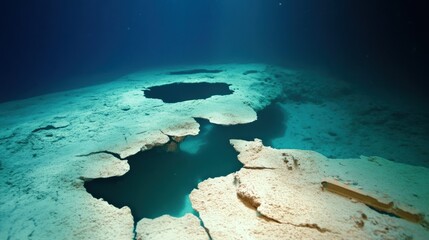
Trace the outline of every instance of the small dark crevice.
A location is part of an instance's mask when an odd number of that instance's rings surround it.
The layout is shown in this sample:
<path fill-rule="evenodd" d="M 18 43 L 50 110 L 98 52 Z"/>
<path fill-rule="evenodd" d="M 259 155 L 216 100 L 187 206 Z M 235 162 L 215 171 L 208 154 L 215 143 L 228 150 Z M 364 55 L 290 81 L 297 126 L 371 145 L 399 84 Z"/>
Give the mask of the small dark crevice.
<path fill-rule="evenodd" d="M 259 170 L 263 170 L 267 169 L 268 170 L 273 170 L 277 168 L 266 167 L 250 166 L 244 166 L 242 167 L 246 169 Z"/>
<path fill-rule="evenodd" d="M 54 130 L 64 128 L 68 126 L 69 125 L 56 127 L 52 125 L 47 125 L 47 126 L 39 128 L 33 130 L 32 133 L 33 133 L 46 130 Z"/>
<path fill-rule="evenodd" d="M 0 140 L 5 140 L 13 138 L 16 134 L 17 133 L 13 133 L 7 136 L 1 137 L 0 136 Z"/>
<path fill-rule="evenodd" d="M 238 192 L 237 191 L 237 196 L 242 203 L 247 207 L 256 211 L 257 211 L 257 209 L 260 205 L 260 203 L 253 199 L 252 199 L 248 196 L 242 194 Z"/>
<path fill-rule="evenodd" d="M 189 70 L 174 71 L 167 73 L 170 75 L 187 75 L 192 74 L 209 73 L 219 73 L 224 71 L 222 70 L 217 70 L 199 69 L 193 69 Z"/>
<path fill-rule="evenodd" d="M 301 224 L 297 225 L 291 224 L 297 227 L 303 227 L 316 229 L 318 231 L 322 233 L 328 232 L 332 232 L 331 230 L 324 228 L 321 227 L 316 224 L 312 223 L 314 224 L 310 224 L 306 223 L 308 224 Z"/>
<path fill-rule="evenodd" d="M 133 219 L 134 223 L 133 230 L 133 239 L 131 240 L 138 240 L 137 237 L 137 230 L 136 232 L 137 225 L 137 221 L 136 223 L 135 219 Z"/>
<path fill-rule="evenodd" d="M 78 157 L 84 157 L 93 155 L 98 154 L 104 153 L 105 154 L 109 154 L 116 158 L 120 160 L 126 160 L 120 156 L 120 154 L 113 152 L 105 150 L 103 151 L 92 152 L 87 154 L 75 155 Z"/>
<path fill-rule="evenodd" d="M 244 72 L 243 71 L 243 75 L 254 74 L 259 72 L 255 70 L 249 70 Z"/>
<path fill-rule="evenodd" d="M 401 218 L 401 217 L 393 213 L 381 210 L 382 209 L 378 209 L 368 204 L 364 204 L 368 207 L 374 211 L 380 214 L 385 215 L 396 218 Z"/>
<path fill-rule="evenodd" d="M 282 224 L 283 223 L 273 218 L 267 216 L 258 211 L 258 207 L 262 204 L 251 198 L 249 197 L 244 195 L 237 192 L 237 196 L 242 203 L 247 207 L 255 211 L 256 212 L 258 217 L 263 219 L 267 221 L 274 222 L 280 224 Z"/>
<path fill-rule="evenodd" d="M 199 214 L 196 210 L 195 213 L 192 214 L 197 217 L 200 221 L 200 226 L 202 226 L 207 234 L 209 238 L 209 240 L 212 240 L 213 239 L 210 234 L 209 229 L 206 227 L 205 227 L 204 223 Z"/>
<path fill-rule="evenodd" d="M 283 223 L 273 218 L 267 216 L 263 214 L 256 210 L 256 211 L 258 215 L 258 217 L 259 217 L 267 221 L 275 222 L 276 223 L 281 224 Z"/>

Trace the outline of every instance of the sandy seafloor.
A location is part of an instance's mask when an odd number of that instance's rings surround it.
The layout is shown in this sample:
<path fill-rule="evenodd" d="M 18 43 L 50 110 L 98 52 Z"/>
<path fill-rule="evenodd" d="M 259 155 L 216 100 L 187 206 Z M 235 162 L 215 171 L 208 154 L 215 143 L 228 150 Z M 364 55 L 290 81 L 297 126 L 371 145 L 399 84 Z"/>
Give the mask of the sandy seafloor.
<path fill-rule="evenodd" d="M 99 85 L 0 104 L 0 239 L 129 239 L 149 237 L 156 239 L 156 235 L 139 235 L 129 208 L 125 207 L 119 209 L 100 199 L 93 198 L 83 186 L 84 181 L 96 178 L 124 175 L 129 169 L 126 158 L 142 150 L 167 143 L 171 136 L 198 135 L 199 127 L 194 118 L 204 118 L 215 124 L 245 124 L 256 120 L 258 111 L 275 101 L 284 109 L 286 129 L 282 136 L 272 140 L 272 148 L 312 150 L 331 158 L 360 160 L 360 156 L 377 156 L 390 160 L 385 169 L 380 165 L 375 174 L 381 177 L 360 188 L 373 190 L 378 186 L 385 186 L 377 194 L 399 192 L 394 186 L 401 186 L 404 197 L 388 196 L 389 198 L 407 205 L 424 216 L 429 215 L 429 179 L 429 115 L 412 106 L 392 104 L 375 96 L 370 96 L 343 81 L 278 67 L 256 64 L 228 64 L 230 65 L 187 66 L 158 69 L 130 74 L 115 81 Z M 174 82 L 223 82 L 229 84 L 233 94 L 170 104 L 165 104 L 161 100 L 144 98 L 143 90 L 149 87 Z M 421 239 L 429 235 L 428 228 L 415 223 L 413 227 L 400 228 L 402 223 L 394 223 L 395 227 L 388 235 L 367 235 L 368 239 L 374 237 L 397 236 Z M 394 167 L 407 169 L 408 178 L 397 177 L 398 184 L 383 184 Z M 221 73 L 207 73 L 184 75 L 169 75 L 167 72 L 191 69 L 221 69 Z M 199 231 L 195 239 L 205 239 L 206 231 Z M 354 164 L 344 174 L 359 169 L 359 164 Z M 323 230 L 312 228 L 318 234 L 323 238 Z M 242 74 L 250 70 L 258 71 L 250 74 Z M 348 234 L 342 231 L 338 236 L 344 237 Z M 275 239 L 266 231 L 267 239 Z M 137 228 L 145 229 L 143 221 Z M 369 167 L 362 162 L 362 169 Z M 362 179 L 350 179 L 358 182 Z"/>

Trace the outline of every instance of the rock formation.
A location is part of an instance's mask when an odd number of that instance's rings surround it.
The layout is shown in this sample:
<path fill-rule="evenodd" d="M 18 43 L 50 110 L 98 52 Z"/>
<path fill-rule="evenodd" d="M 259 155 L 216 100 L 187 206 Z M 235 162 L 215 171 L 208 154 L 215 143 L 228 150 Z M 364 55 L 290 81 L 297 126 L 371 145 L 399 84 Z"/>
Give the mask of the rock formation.
<path fill-rule="evenodd" d="M 374 166 L 374 162 L 363 159 L 347 159 L 343 160 L 329 159 L 315 152 L 296 150 L 279 150 L 263 146 L 261 141 L 257 139 L 253 141 L 231 140 L 231 143 L 239 153 L 238 158 L 245 165 L 241 170 L 228 176 L 205 180 L 190 195 L 193 206 L 199 213 L 204 224 L 213 239 L 402 239 L 406 238 L 423 239 L 429 234 L 426 217 L 429 212 L 427 203 L 429 180 L 421 176 L 429 174 L 428 169 L 395 163 L 382 159 L 376 159 L 383 164 Z M 415 222 L 378 212 L 352 196 L 342 196 L 323 189 L 321 182 L 328 177 L 334 178 L 357 189 L 371 190 L 377 187 L 377 191 L 371 191 L 372 196 L 379 199 L 388 199 L 423 217 L 421 221 Z M 365 174 L 379 179 L 379 183 L 366 181 L 365 176 L 349 178 L 369 167 L 374 170 Z M 395 183 L 390 188 L 386 187 L 383 177 L 394 173 Z M 409 185 L 409 188 L 401 188 L 402 194 L 396 195 L 397 187 Z M 354 162 L 353 167 L 340 168 L 336 166 L 347 166 L 347 162 Z M 411 198 L 416 190 L 420 198 Z"/>
<path fill-rule="evenodd" d="M 191 214 L 187 214 L 180 218 L 176 218 L 166 215 L 159 217 L 155 219 L 148 219 L 144 218 L 138 222 L 136 230 L 136 239 L 139 240 L 149 239 L 154 240 L 163 240 L 168 239 L 187 240 L 191 239 L 200 240 L 208 240 L 209 238 L 204 228 L 200 224 L 200 222 L 198 218 Z"/>

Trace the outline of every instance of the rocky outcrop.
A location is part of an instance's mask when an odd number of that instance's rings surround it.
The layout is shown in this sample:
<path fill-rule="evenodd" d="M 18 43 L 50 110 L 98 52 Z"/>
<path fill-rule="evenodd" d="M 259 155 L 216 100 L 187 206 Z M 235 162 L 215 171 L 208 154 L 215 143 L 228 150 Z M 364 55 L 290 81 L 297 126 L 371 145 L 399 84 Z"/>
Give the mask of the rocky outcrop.
<path fill-rule="evenodd" d="M 159 217 L 155 219 L 149 219 L 145 218 L 139 221 L 136 228 L 136 239 L 139 240 L 149 239 L 154 240 L 208 240 L 209 236 L 205 230 L 200 224 L 200 222 L 198 218 L 191 214 L 187 214 L 180 218 L 176 218 L 166 215 Z"/>
<path fill-rule="evenodd" d="M 380 166 L 364 159 L 343 160 L 329 159 L 315 152 L 295 150 L 280 150 L 263 146 L 261 140 L 253 141 L 231 140 L 231 143 L 239 153 L 238 158 L 245 166 L 239 171 L 227 176 L 203 181 L 190 195 L 193 206 L 199 213 L 201 218 L 213 239 L 399 239 L 403 238 L 424 239 L 429 232 L 425 221 L 415 222 L 376 211 L 352 196 L 343 196 L 325 190 L 322 186 L 323 178 L 334 178 L 357 189 L 368 190 L 373 198 L 382 199 L 390 199 L 400 206 L 409 206 L 403 209 L 415 209 L 411 211 L 421 216 L 427 216 L 429 212 L 424 199 L 428 198 L 429 180 L 421 177 L 429 173 L 428 169 L 398 164 L 384 160 Z M 379 181 L 366 181 L 363 175 L 352 180 L 346 176 L 357 176 L 356 174 L 369 166 L 374 170 L 366 173 L 367 178 L 378 178 Z M 391 174 L 395 174 L 396 184 L 384 182 L 383 176 Z M 337 166 L 346 165 L 350 161 L 361 161 L 346 169 Z M 407 185 L 409 188 L 401 188 L 402 194 L 396 195 L 395 187 Z M 415 191 L 419 192 L 419 198 L 411 199 Z M 377 191 L 370 190 L 378 187 Z M 385 184 L 391 184 L 390 188 Z"/>

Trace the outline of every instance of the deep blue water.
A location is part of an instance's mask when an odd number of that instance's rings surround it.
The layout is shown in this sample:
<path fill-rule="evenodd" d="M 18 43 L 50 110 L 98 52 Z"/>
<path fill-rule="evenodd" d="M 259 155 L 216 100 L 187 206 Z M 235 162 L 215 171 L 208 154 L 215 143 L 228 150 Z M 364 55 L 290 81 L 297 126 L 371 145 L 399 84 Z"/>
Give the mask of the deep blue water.
<path fill-rule="evenodd" d="M 103 0 L 88 1 L 84 0 L 66 1 L 45 0 L 37 1 L 16 0 L 0 2 L 0 76 L 1 80 L 0 102 L 27 97 L 60 90 L 80 87 L 114 79 L 133 70 L 156 66 L 198 63 L 259 62 L 302 68 L 314 68 L 346 80 L 369 85 L 374 89 L 390 89 L 413 95 L 426 92 L 427 65 L 428 49 L 427 45 L 428 9 L 424 1 L 388 0 L 323 0 L 183 0 L 179 1 L 163 0 L 129 0 L 125 1 Z"/>
<path fill-rule="evenodd" d="M 215 83 L 200 82 L 196 83 L 175 83 L 164 85 L 158 86 L 154 86 L 144 90 L 144 95 L 148 98 L 152 98 L 161 99 L 165 103 L 173 103 L 197 99 L 206 99 L 212 96 L 219 95 L 228 95 L 234 93 L 230 89 L 228 84 L 224 83 Z M 190 72 L 188 71 L 181 71 L 180 74 L 184 72 Z M 201 73 L 201 70 L 196 71 Z"/>

